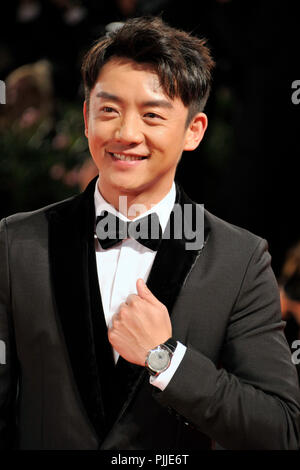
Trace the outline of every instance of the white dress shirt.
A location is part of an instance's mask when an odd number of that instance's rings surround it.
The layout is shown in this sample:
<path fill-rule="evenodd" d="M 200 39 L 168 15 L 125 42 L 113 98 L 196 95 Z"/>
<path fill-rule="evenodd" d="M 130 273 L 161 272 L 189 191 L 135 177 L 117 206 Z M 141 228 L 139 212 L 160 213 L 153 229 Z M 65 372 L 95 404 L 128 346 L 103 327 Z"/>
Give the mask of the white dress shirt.
<path fill-rule="evenodd" d="M 137 278 L 142 278 L 146 283 L 157 252 L 154 251 L 144 246 L 134 239 L 128 238 L 108 249 L 103 249 L 97 239 L 95 234 L 95 246 L 98 278 L 106 324 L 109 328 L 112 316 L 119 310 L 120 304 L 126 301 L 129 294 L 137 294 L 136 285 Z M 134 221 L 155 211 L 158 216 L 163 233 L 175 202 L 176 192 L 174 181 L 169 192 L 161 201 L 139 216 L 134 219 Z M 184 355 L 186 350 L 185 346 L 178 342 L 171 363 L 168 369 L 157 377 L 150 377 L 150 383 L 163 390 L 172 378 Z M 99 190 L 98 185 L 99 178 L 96 183 L 94 196 L 96 217 L 100 215 L 104 209 L 114 214 L 123 220 L 129 222 L 130 220 L 117 210 L 104 199 Z M 114 360 L 117 362 L 119 355 L 113 348 Z"/>

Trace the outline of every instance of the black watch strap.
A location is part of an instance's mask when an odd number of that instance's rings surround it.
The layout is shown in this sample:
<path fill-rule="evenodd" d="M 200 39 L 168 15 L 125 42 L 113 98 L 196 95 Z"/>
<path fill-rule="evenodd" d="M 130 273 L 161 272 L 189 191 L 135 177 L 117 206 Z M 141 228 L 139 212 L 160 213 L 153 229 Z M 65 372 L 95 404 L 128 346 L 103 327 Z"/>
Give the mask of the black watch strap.
<path fill-rule="evenodd" d="M 170 337 L 168 340 L 163 343 L 165 345 L 170 349 L 172 353 L 174 353 L 177 346 L 177 342 L 174 338 Z"/>

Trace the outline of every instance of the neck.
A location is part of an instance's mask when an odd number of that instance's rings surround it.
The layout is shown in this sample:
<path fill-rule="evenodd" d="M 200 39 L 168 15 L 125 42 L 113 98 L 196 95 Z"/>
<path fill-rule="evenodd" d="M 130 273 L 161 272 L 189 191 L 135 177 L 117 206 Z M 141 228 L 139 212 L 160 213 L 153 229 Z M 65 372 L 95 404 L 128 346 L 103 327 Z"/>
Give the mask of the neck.
<path fill-rule="evenodd" d="M 168 193 L 172 186 L 173 181 L 170 182 L 163 187 L 161 187 L 159 191 L 153 191 L 153 189 L 147 189 L 140 191 L 128 191 L 118 188 L 112 190 L 108 188 L 101 181 L 100 177 L 98 183 L 98 188 L 103 198 L 117 210 L 131 220 L 141 215 L 146 212 L 161 201 Z"/>

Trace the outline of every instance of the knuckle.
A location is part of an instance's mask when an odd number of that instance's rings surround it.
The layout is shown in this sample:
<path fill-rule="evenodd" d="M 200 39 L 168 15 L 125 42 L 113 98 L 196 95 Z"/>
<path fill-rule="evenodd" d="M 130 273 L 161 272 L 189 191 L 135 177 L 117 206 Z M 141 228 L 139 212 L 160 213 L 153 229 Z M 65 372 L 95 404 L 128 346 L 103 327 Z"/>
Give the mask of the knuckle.
<path fill-rule="evenodd" d="M 110 342 L 114 340 L 115 338 L 115 333 L 111 328 L 108 332 L 108 337 Z"/>
<path fill-rule="evenodd" d="M 112 319 L 112 328 L 113 330 L 117 328 L 118 328 L 119 324 L 120 326 L 119 315 L 115 314 Z"/>
<path fill-rule="evenodd" d="M 166 306 L 162 304 L 161 305 L 161 311 L 166 315 L 168 315 L 168 310 Z"/>
<path fill-rule="evenodd" d="M 131 298 L 131 302 L 133 306 L 134 306 L 138 305 L 139 301 L 139 297 L 135 295 L 132 295 Z"/>
<path fill-rule="evenodd" d="M 124 321 L 125 319 L 126 321 L 127 312 L 125 310 L 121 310 L 119 313 L 119 319 L 117 320 L 118 322 L 118 324 Z"/>

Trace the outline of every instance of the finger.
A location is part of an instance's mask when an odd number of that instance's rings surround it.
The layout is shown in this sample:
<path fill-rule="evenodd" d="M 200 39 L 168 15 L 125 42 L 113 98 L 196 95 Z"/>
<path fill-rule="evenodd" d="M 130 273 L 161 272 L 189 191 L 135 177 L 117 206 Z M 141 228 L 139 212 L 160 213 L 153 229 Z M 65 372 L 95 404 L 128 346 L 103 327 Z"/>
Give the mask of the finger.
<path fill-rule="evenodd" d="M 130 296 L 129 294 L 126 300 L 126 303 L 124 304 L 128 305 L 126 306 L 134 304 L 136 301 L 140 300 L 138 295 L 134 294 L 130 294 Z"/>
<path fill-rule="evenodd" d="M 122 310 L 126 310 L 128 308 L 128 304 L 126 299 L 126 302 L 122 302 L 120 305 L 117 313 L 118 313 Z"/>
<path fill-rule="evenodd" d="M 146 285 L 143 279 L 139 278 L 141 279 L 138 279 L 136 284 L 137 288 L 138 296 L 143 299 L 148 301 L 153 304 L 156 305 L 161 303 L 152 293 L 148 287 Z"/>
<path fill-rule="evenodd" d="M 110 331 L 113 327 L 114 329 L 114 323 L 117 318 L 118 313 L 115 313 L 110 319 L 109 323 L 108 324 L 108 328 Z"/>
<path fill-rule="evenodd" d="M 117 325 L 120 323 L 121 319 L 121 312 L 124 312 L 126 306 L 128 309 L 128 305 L 122 304 L 121 305 L 123 305 L 121 310 L 121 306 L 120 306 L 119 310 L 115 313 L 113 315 L 110 320 L 109 324 L 111 325 L 111 328 L 116 328 L 116 324 Z"/>
<path fill-rule="evenodd" d="M 114 316 L 116 321 L 119 323 L 117 324 L 124 324 L 131 315 L 130 314 L 131 310 L 129 305 L 126 303 L 124 302 L 120 304 L 118 311 Z"/>

